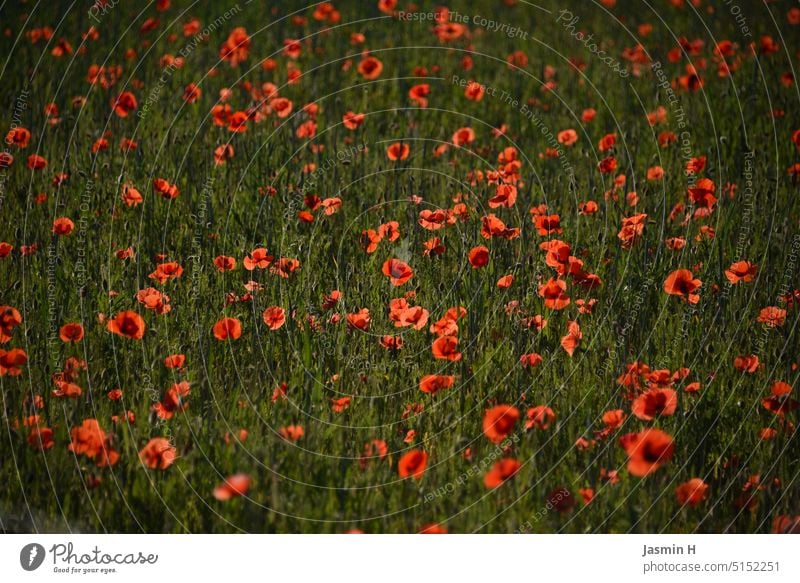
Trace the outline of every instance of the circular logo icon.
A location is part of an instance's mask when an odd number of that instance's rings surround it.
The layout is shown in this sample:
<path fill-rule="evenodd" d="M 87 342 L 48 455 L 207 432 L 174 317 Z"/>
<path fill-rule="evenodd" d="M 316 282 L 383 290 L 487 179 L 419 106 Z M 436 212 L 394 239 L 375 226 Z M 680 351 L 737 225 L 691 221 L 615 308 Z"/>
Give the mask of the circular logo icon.
<path fill-rule="evenodd" d="M 46 555 L 44 547 L 37 543 L 30 543 L 23 547 L 20 553 L 20 563 L 23 569 L 27 571 L 34 571 L 42 565 Z"/>

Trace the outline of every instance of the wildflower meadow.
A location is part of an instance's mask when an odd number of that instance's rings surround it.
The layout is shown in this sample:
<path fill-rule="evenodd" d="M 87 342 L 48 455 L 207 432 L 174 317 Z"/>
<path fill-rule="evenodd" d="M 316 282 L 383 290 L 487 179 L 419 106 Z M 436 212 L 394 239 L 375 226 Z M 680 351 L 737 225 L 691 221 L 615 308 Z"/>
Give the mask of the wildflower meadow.
<path fill-rule="evenodd" d="M 514 0 L 267 2 L 262 0 L 53 2 L 10 0 L 0 4 L 0 388 L 2 392 L 0 530 L 10 533 L 800 533 L 800 439 L 798 435 L 800 274 L 800 5 L 790 0 Z"/>

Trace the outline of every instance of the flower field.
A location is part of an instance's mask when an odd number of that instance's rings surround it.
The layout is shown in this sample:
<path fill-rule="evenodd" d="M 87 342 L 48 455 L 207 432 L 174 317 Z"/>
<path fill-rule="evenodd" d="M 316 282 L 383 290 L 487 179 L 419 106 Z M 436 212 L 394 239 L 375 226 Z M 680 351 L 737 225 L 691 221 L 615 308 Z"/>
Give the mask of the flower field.
<path fill-rule="evenodd" d="M 0 104 L 0 385 L 2 392 L 0 527 L 4 532 L 289 533 L 800 533 L 800 370 L 800 94 L 796 80 L 800 46 L 800 6 L 789 1 L 658 0 L 654 2 L 475 0 L 447 4 L 377 0 L 309 4 L 252 0 L 62 3 L 13 0 L 0 5 Z"/>

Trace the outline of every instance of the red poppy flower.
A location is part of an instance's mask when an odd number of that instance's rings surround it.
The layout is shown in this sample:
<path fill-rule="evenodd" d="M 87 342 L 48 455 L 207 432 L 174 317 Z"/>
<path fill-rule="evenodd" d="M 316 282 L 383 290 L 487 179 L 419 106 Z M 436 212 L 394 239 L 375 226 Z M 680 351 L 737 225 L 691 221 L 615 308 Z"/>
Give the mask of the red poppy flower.
<path fill-rule="evenodd" d="M 520 358 L 520 363 L 523 368 L 529 368 L 531 369 L 537 367 L 543 360 L 540 354 L 534 353 L 530 353 L 528 354 L 523 354 Z"/>
<path fill-rule="evenodd" d="M 754 373 L 759 369 L 760 363 L 758 356 L 754 355 L 735 356 L 734 363 L 735 369 L 741 372 Z"/>
<path fill-rule="evenodd" d="M 390 278 L 390 283 L 396 287 L 403 285 L 413 277 L 414 273 L 408 264 L 398 259 L 389 259 L 382 265 L 382 273 L 386 276 Z"/>
<path fill-rule="evenodd" d="M 707 178 L 700 178 L 694 185 L 688 188 L 689 199 L 698 207 L 709 209 L 716 205 L 717 199 L 714 195 L 716 188 L 714 182 Z"/>
<path fill-rule="evenodd" d="M 140 450 L 139 455 L 142 462 L 147 468 L 154 469 L 165 470 L 171 466 L 177 457 L 176 449 L 171 445 L 168 439 L 161 437 L 156 437 L 149 440 L 147 444 Z"/>
<path fill-rule="evenodd" d="M 27 442 L 32 448 L 45 451 L 51 448 L 55 445 L 54 434 L 53 429 L 46 427 L 37 426 L 31 428 L 30 432 L 27 438 Z"/>
<path fill-rule="evenodd" d="M 472 80 L 467 83 L 464 92 L 466 98 L 472 101 L 481 101 L 485 93 L 485 86 Z"/>
<path fill-rule="evenodd" d="M 644 213 L 640 213 L 629 217 L 622 218 L 622 227 L 617 236 L 622 242 L 623 249 L 630 249 L 642 236 L 648 215 Z"/>
<path fill-rule="evenodd" d="M 674 237 L 665 239 L 665 244 L 669 249 L 674 250 L 680 250 L 684 248 L 686 244 L 686 240 L 682 238 L 678 237 Z"/>
<path fill-rule="evenodd" d="M 73 231 L 75 226 L 74 222 L 70 219 L 66 217 L 61 217 L 54 220 L 52 228 L 52 233 L 58 235 L 63 236 L 70 235 Z"/>
<path fill-rule="evenodd" d="M 128 184 L 124 184 L 122 188 L 122 192 L 121 196 L 124 203 L 129 207 L 133 207 L 137 206 L 143 202 L 143 198 L 140 192 L 134 187 Z"/>
<path fill-rule="evenodd" d="M 665 171 L 661 166 L 655 166 L 647 169 L 646 176 L 647 181 L 655 181 L 660 180 L 664 177 Z M 630 206 L 635 206 L 635 202 L 634 204 Z"/>
<path fill-rule="evenodd" d="M 242 496 L 246 495 L 249 490 L 251 483 L 251 479 L 248 475 L 239 473 L 226 478 L 224 482 L 213 490 L 213 495 L 217 500 L 226 501 L 234 497 Z"/>
<path fill-rule="evenodd" d="M 285 278 L 289 278 L 290 275 L 300 267 L 300 261 L 293 258 L 281 257 L 270 268 L 270 273 Z"/>
<path fill-rule="evenodd" d="M 404 160 L 408 158 L 410 152 L 410 148 L 408 144 L 400 142 L 396 142 L 389 145 L 386 152 L 389 160 L 393 161 Z"/>
<path fill-rule="evenodd" d="M 346 314 L 346 319 L 349 326 L 353 329 L 358 329 L 364 331 L 369 330 L 371 319 L 370 312 L 366 307 L 357 312 Z"/>
<path fill-rule="evenodd" d="M 351 397 L 340 397 L 342 398 L 332 399 L 331 402 L 331 407 L 332 411 L 336 413 L 340 413 L 348 409 L 351 403 Z"/>
<path fill-rule="evenodd" d="M 304 435 L 304 428 L 300 425 L 291 425 L 280 428 L 278 432 L 280 436 L 284 439 L 288 441 L 295 442 L 299 441 Z"/>
<path fill-rule="evenodd" d="M 427 466 L 428 454 L 422 450 L 417 449 L 413 449 L 401 456 L 398 462 L 398 473 L 401 478 L 405 478 L 411 476 L 417 480 L 421 479 Z"/>
<path fill-rule="evenodd" d="M 52 396 L 60 398 L 76 398 L 81 396 L 82 392 L 81 387 L 76 384 L 64 381 L 56 382 L 56 389 L 52 391 Z"/>
<path fill-rule="evenodd" d="M 772 532 L 775 534 L 800 534 L 800 515 L 794 517 L 786 515 L 778 515 L 773 522 Z M 798 19 L 800 19 L 800 13 L 798 13 Z"/>
<path fill-rule="evenodd" d="M 463 355 L 457 351 L 458 339 L 454 336 L 442 336 L 433 341 L 432 350 L 434 358 L 452 361 L 459 361 Z"/>
<path fill-rule="evenodd" d="M 532 220 L 536 228 L 539 235 L 544 236 L 549 236 L 553 234 L 559 234 L 563 232 L 560 226 L 560 215 L 549 215 L 537 214 L 532 217 Z"/>
<path fill-rule="evenodd" d="M 706 498 L 709 487 L 701 478 L 693 478 L 679 485 L 676 489 L 676 496 L 678 503 L 682 506 L 689 506 L 694 507 L 701 503 Z"/>
<path fill-rule="evenodd" d="M 379 10 L 385 14 L 391 15 L 396 7 L 397 5 L 397 0 L 378 0 L 378 6 Z"/>
<path fill-rule="evenodd" d="M 615 430 L 621 427 L 625 420 L 626 416 L 622 409 L 606 411 L 602 416 L 602 420 L 605 426 L 605 430 L 608 431 Z"/>
<path fill-rule="evenodd" d="M 605 134 L 598 142 L 598 149 L 602 152 L 608 151 L 614 147 L 617 138 L 616 134 Z"/>
<path fill-rule="evenodd" d="M 167 313 L 172 310 L 169 304 L 169 297 L 156 289 L 151 287 L 138 291 L 136 295 L 137 301 L 147 309 L 153 310 L 160 315 Z"/>
<path fill-rule="evenodd" d="M 419 534 L 448 534 L 447 528 L 439 524 L 434 523 L 425 525 L 420 529 Z"/>
<path fill-rule="evenodd" d="M 148 277 L 162 284 L 171 279 L 179 278 L 183 273 L 183 267 L 178 262 L 172 261 L 158 264 L 155 269 Z"/>
<path fill-rule="evenodd" d="M 68 446 L 68 450 L 78 455 L 83 455 L 95 462 L 97 466 L 102 467 L 115 464 L 119 458 L 119 453 L 112 448 L 110 436 L 105 433 L 96 419 L 85 419 L 80 426 L 72 428 L 70 433 L 71 437 L 71 442 Z"/>
<path fill-rule="evenodd" d="M 620 442 L 628 457 L 628 470 L 631 475 L 639 477 L 647 476 L 658 469 L 672 458 L 674 451 L 674 443 L 672 437 L 659 429 L 646 429 L 639 433 L 626 435 L 620 438 Z"/>
<path fill-rule="evenodd" d="M 6 135 L 5 142 L 10 145 L 23 149 L 28 147 L 31 135 L 30 131 L 23 127 L 16 127 L 10 129 Z"/>
<path fill-rule="evenodd" d="M 377 250 L 378 246 L 382 239 L 382 237 L 379 233 L 372 229 L 361 231 L 360 238 L 360 243 L 365 252 L 369 254 L 373 253 Z"/>
<path fill-rule="evenodd" d="M 228 62 L 231 67 L 236 67 L 248 58 L 251 40 L 244 27 L 236 27 L 231 32 L 225 42 L 220 46 L 219 55 L 221 59 Z"/>
<path fill-rule="evenodd" d="M 388 350 L 401 350 L 404 344 L 402 336 L 383 335 L 378 343 L 382 346 Z"/>
<path fill-rule="evenodd" d="M 236 340 L 241 337 L 242 329 L 240 321 L 234 318 L 226 317 L 217 321 L 213 327 L 213 334 L 216 339 L 221 341 L 229 339 L 232 340 Z"/>
<path fill-rule="evenodd" d="M 475 140 L 476 135 L 474 130 L 469 127 L 463 127 L 456 130 L 451 139 L 451 140 L 454 145 L 458 147 L 471 143 Z"/>
<path fill-rule="evenodd" d="M 424 328 L 429 318 L 429 312 L 420 306 L 406 306 L 408 305 L 396 309 L 391 307 L 390 319 L 395 322 L 395 327 L 405 327 L 410 326 L 419 331 Z M 395 300 L 389 303 L 392 305 Z"/>
<path fill-rule="evenodd" d="M 631 408 L 631 412 L 640 419 L 647 421 L 651 421 L 658 416 L 669 416 L 674 414 L 678 404 L 677 394 L 674 390 L 667 388 L 656 388 L 649 390 L 636 398 L 633 402 Z"/>
<path fill-rule="evenodd" d="M 144 320 L 139 314 L 133 311 L 128 310 L 119 313 L 114 318 L 109 320 L 107 324 L 107 329 L 113 333 L 131 339 L 140 340 L 144 335 L 146 329 Z"/>
<path fill-rule="evenodd" d="M 692 304 L 698 303 L 700 298 L 699 294 L 693 293 L 702 286 L 702 281 L 696 278 L 690 270 L 686 269 L 678 269 L 669 274 L 664 283 L 664 290 L 667 294 L 680 296 Z"/>
<path fill-rule="evenodd" d="M 22 317 L 20 313 L 17 309 L 10 306 L 0 306 L 0 343 L 7 343 L 12 339 L 11 335 L 14 329 L 22 323 Z"/>
<path fill-rule="evenodd" d="M 427 375 L 422 377 L 419 387 L 420 391 L 424 393 L 433 394 L 437 393 L 437 392 L 451 388 L 454 382 L 455 378 L 454 376 L 435 375 Z"/>
<path fill-rule="evenodd" d="M 264 269 L 270 266 L 274 258 L 271 254 L 270 256 L 265 248 L 255 248 L 249 255 L 244 258 L 243 263 L 246 270 L 251 271 L 257 268 L 260 269 Z"/>
<path fill-rule="evenodd" d="M 365 119 L 365 114 L 361 113 L 356 113 L 349 111 L 344 114 L 342 121 L 343 125 L 349 130 L 356 130 L 362 124 Z"/>
<path fill-rule="evenodd" d="M 48 161 L 43 157 L 35 154 L 29 156 L 27 160 L 27 167 L 32 170 L 42 170 L 48 166 Z M 54 185 L 58 185 L 61 181 L 60 175 L 56 175 L 52 182 Z"/>
<path fill-rule="evenodd" d="M 293 109 L 293 103 L 289 99 L 282 97 L 278 97 L 271 100 L 269 105 L 273 112 L 275 112 L 278 118 L 283 119 L 288 117 L 291 113 Z"/>
<path fill-rule="evenodd" d="M 171 369 L 178 369 L 184 366 L 186 359 L 185 355 L 181 354 L 173 354 L 168 356 L 164 360 L 164 367 Z"/>
<path fill-rule="evenodd" d="M 514 279 L 513 275 L 509 274 L 498 279 L 496 286 L 501 289 L 506 289 L 510 287 L 513 283 Z"/>
<path fill-rule="evenodd" d="M 322 200 L 321 205 L 323 208 L 326 216 L 330 216 L 336 213 L 342 206 L 342 200 L 337 197 L 330 197 Z"/>
<path fill-rule="evenodd" d="M 574 352 L 579 346 L 583 336 L 581 329 L 577 321 L 570 320 L 568 323 L 568 333 L 561 338 L 561 346 L 571 358 L 573 356 Z"/>
<path fill-rule="evenodd" d="M 217 270 L 221 272 L 232 271 L 236 266 L 236 259 L 233 257 L 221 255 L 214 258 L 213 263 Z"/>
<path fill-rule="evenodd" d="M 468 259 L 473 268 L 476 269 L 484 267 L 489 264 L 489 249 L 483 246 L 477 246 L 469 250 Z"/>
<path fill-rule="evenodd" d="M 495 208 L 502 207 L 509 208 L 515 205 L 517 197 L 517 189 L 515 185 L 503 183 L 496 186 L 495 194 L 496 195 L 489 199 L 488 204 L 489 208 Z"/>
<path fill-rule="evenodd" d="M 528 409 L 526 413 L 526 429 L 535 428 L 539 430 L 547 430 L 556 418 L 556 414 L 551 408 L 544 405 L 540 405 Z"/>
<path fill-rule="evenodd" d="M 602 174 L 608 174 L 614 172 L 617 168 L 618 164 L 616 159 L 612 156 L 608 156 L 602 160 L 598 163 L 598 168 Z"/>
<path fill-rule="evenodd" d="M 425 250 L 421 253 L 427 257 L 436 257 L 444 254 L 448 249 L 442 244 L 442 240 L 438 237 L 432 237 L 423 243 Z"/>
<path fill-rule="evenodd" d="M 598 212 L 599 208 L 595 201 L 590 200 L 585 202 L 581 202 L 579 205 L 579 214 L 586 216 L 592 215 Z"/>
<path fill-rule="evenodd" d="M 131 112 L 137 108 L 137 101 L 134 95 L 128 91 L 123 91 L 112 104 L 113 109 L 116 115 L 123 118 L 128 116 Z"/>
<path fill-rule="evenodd" d="M 380 225 L 378 229 L 378 234 L 384 239 L 390 242 L 393 242 L 400 238 L 399 221 L 390 221 Z"/>
<path fill-rule="evenodd" d="M 758 266 L 745 260 L 743 261 L 734 262 L 729 268 L 725 270 L 725 275 L 731 284 L 737 284 L 743 281 L 745 282 L 749 282 L 753 280 L 758 270 Z"/>
<path fill-rule="evenodd" d="M 787 313 L 786 310 L 774 306 L 771 306 L 761 309 L 757 318 L 758 322 L 763 323 L 770 327 L 780 327 L 784 325 Z"/>
<path fill-rule="evenodd" d="M 190 83 L 184 87 L 184 91 L 182 97 L 187 103 L 192 104 L 197 102 L 201 96 L 202 92 L 200 88 L 194 83 Z"/>
<path fill-rule="evenodd" d="M 440 210 L 442 209 L 433 211 L 428 209 L 419 212 L 419 219 L 418 223 L 426 230 L 437 230 L 449 224 L 453 224 L 455 221 L 446 210 Z"/>
<path fill-rule="evenodd" d="M 286 318 L 284 309 L 278 306 L 273 306 L 265 310 L 262 315 L 264 323 L 272 330 L 278 330 L 284 325 Z"/>
<path fill-rule="evenodd" d="M 539 286 L 538 295 L 544 299 L 544 305 L 548 308 L 555 310 L 561 310 L 567 307 L 571 301 L 569 297 L 566 293 L 566 282 L 563 280 L 550 278 L 546 283 Z"/>
<path fill-rule="evenodd" d="M 518 409 L 510 405 L 498 405 L 487 410 L 484 415 L 483 422 L 483 431 L 485 436 L 491 441 L 496 444 L 500 443 L 513 432 L 515 426 L 520 417 L 520 413 Z"/>
<path fill-rule="evenodd" d="M 76 343 L 81 341 L 84 336 L 84 327 L 79 323 L 69 323 L 62 325 L 59 331 L 59 336 L 62 341 L 66 343 Z"/>
<path fill-rule="evenodd" d="M 172 384 L 165 394 L 161 401 L 153 405 L 152 409 L 160 419 L 167 420 L 171 419 L 176 412 L 180 412 L 185 410 L 189 407 L 186 398 L 191 394 L 191 389 L 190 384 L 186 381 Z"/>
<path fill-rule="evenodd" d="M 488 472 L 484 475 L 484 485 L 489 489 L 493 489 L 498 487 L 517 473 L 521 467 L 521 463 L 517 460 L 512 458 L 505 458 L 496 462 Z"/>
<path fill-rule="evenodd" d="M 360 61 L 357 69 L 364 79 L 371 80 L 378 78 L 383 70 L 383 65 L 381 61 L 374 57 L 370 56 Z"/>
<path fill-rule="evenodd" d="M 337 290 L 333 290 L 329 294 L 325 295 L 322 306 L 324 310 L 329 310 L 334 308 L 342 297 L 341 291 Z"/>
<path fill-rule="evenodd" d="M 561 131 L 557 134 L 557 141 L 561 144 L 567 147 L 571 147 L 577 142 L 578 138 L 577 132 L 573 129 L 569 129 Z"/>
<path fill-rule="evenodd" d="M 153 188 L 155 192 L 159 194 L 164 198 L 171 200 L 177 198 L 180 194 L 178 187 L 161 178 L 155 178 L 153 184 Z"/>
<path fill-rule="evenodd" d="M 514 239 L 519 236 L 520 230 L 519 228 L 508 228 L 502 220 L 492 213 L 482 217 L 481 237 L 488 239 L 495 237 L 501 237 L 510 240 Z"/>
<path fill-rule="evenodd" d="M 228 119 L 228 130 L 235 133 L 242 133 L 247 131 L 247 124 L 249 117 L 247 113 L 242 111 L 236 111 Z M 222 153 L 223 155 L 219 157 L 224 159 L 225 150 L 223 147 Z"/>
<path fill-rule="evenodd" d="M 28 358 L 26 353 L 23 349 L 13 348 L 9 350 L 0 349 L 0 376 L 19 376 L 22 372 L 22 366 L 27 362 Z"/>
<path fill-rule="evenodd" d="M 426 83 L 416 85 L 411 88 L 408 93 L 409 98 L 422 108 L 426 108 L 428 104 L 427 96 L 430 94 L 430 85 Z"/>
<path fill-rule="evenodd" d="M 777 415 L 782 416 L 786 413 L 796 410 L 800 406 L 799 402 L 789 397 L 792 391 L 792 386 L 785 382 L 781 381 L 776 381 L 771 387 L 771 396 L 761 401 L 764 408 Z"/>

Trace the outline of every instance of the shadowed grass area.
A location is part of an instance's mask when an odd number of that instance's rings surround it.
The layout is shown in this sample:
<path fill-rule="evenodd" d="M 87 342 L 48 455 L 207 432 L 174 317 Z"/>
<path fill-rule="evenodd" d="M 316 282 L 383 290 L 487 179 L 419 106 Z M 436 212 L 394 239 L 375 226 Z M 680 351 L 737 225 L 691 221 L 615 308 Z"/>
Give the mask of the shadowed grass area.
<path fill-rule="evenodd" d="M 796 396 L 800 267 L 798 93 L 792 74 L 799 48 L 796 5 L 785 1 L 696 8 L 689 3 L 567 2 L 452 2 L 449 17 L 435 3 L 344 2 L 317 5 L 173 1 L 84 7 L 17 1 L 2 5 L 1 131 L 9 133 L 1 160 L 0 245 L 0 382 L 3 410 L 0 525 L 7 532 L 417 532 L 433 523 L 453 532 L 770 532 L 777 517 L 800 515 Z M 520 418 L 494 441 L 487 437 L 486 411 L 502 403 L 516 407 Z M 414 276 L 398 287 L 382 271 L 389 258 L 408 264 Z M 429 456 L 419 479 L 400 476 L 413 449 Z M 452 375 L 453 385 L 434 394 L 419 390 L 425 375 Z M 485 483 L 503 458 L 520 465 L 495 489 Z M 436 358 L 438 336 L 455 336 L 460 359 Z M 667 278 L 681 268 L 703 283 L 664 291 Z M 549 279 L 564 283 L 569 304 L 555 306 L 543 290 Z M 652 438 L 657 428 L 673 441 L 669 452 L 630 440 Z M 216 326 L 224 317 L 237 319 L 242 333 L 222 340 Z M 478 245 L 488 248 L 488 264 L 475 268 L 468 258 Z M 281 307 L 285 321 L 270 328 L 263 313 Z M 61 339 L 67 323 L 80 323 L 83 337 Z M 396 143 L 408 146 L 407 158 L 390 160 Z M 53 223 L 64 216 L 73 224 L 58 235 Z M 524 367 L 520 357 L 536 353 L 542 362 Z M 400 350 L 386 348 L 388 335 L 403 340 Z M 165 357 L 181 354 L 186 361 L 168 368 Z M 637 475 L 636 461 L 652 465 L 647 476 Z M 495 198 L 510 184 L 516 200 Z M 114 320 L 128 310 L 142 322 Z M 368 327 L 352 316 L 368 308 Z M 167 443 L 146 451 L 149 440 L 162 437 Z M 365 114 L 355 128 L 348 112 Z"/>

